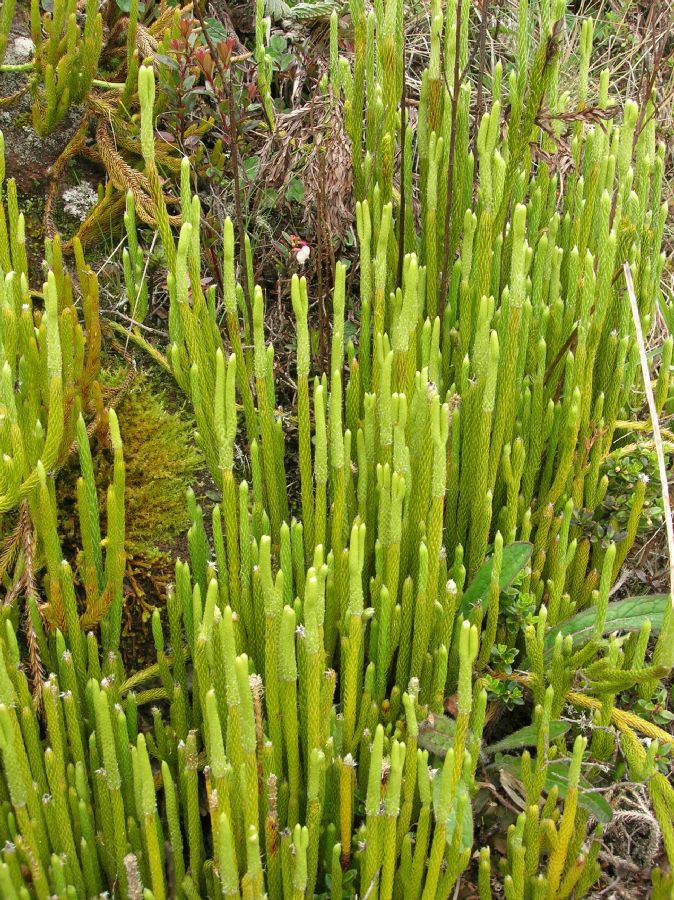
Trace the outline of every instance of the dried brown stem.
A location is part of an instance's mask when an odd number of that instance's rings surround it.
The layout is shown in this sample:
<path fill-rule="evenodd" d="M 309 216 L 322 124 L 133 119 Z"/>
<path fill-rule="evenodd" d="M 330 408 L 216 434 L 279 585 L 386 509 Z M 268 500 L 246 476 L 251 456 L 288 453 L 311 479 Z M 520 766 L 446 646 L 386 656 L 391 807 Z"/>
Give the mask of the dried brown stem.
<path fill-rule="evenodd" d="M 440 323 L 443 319 L 448 287 L 449 267 L 451 210 L 453 201 L 454 163 L 456 148 L 456 124 L 460 83 L 460 47 L 462 20 L 462 1 L 457 2 L 456 23 L 454 69 L 453 88 L 451 94 L 451 126 L 450 143 L 448 157 L 448 181 L 444 225 L 444 239 L 442 272 L 439 309 Z"/>
<path fill-rule="evenodd" d="M 227 73 L 219 53 L 212 40 L 205 25 L 201 3 L 194 3 L 194 13 L 200 24 L 203 35 L 221 79 L 222 87 L 228 101 L 229 111 L 228 120 L 223 113 L 221 104 L 217 104 L 224 132 L 229 136 L 230 153 L 235 207 L 236 224 L 239 242 L 239 255 L 242 283 L 250 333 L 253 334 L 253 318 L 251 286 L 248 281 L 248 271 L 245 246 L 245 232 L 239 172 L 237 122 L 234 110 L 233 78 L 231 64 Z"/>
<path fill-rule="evenodd" d="M 479 60 L 478 69 L 476 91 L 476 101 L 475 124 L 473 139 L 473 153 L 475 158 L 477 158 L 477 139 L 479 124 L 482 116 L 483 100 L 483 81 L 486 64 L 486 46 L 487 26 L 489 10 L 489 0 L 482 0 L 480 7 L 480 23 L 478 39 L 478 56 Z"/>
<path fill-rule="evenodd" d="M 400 174 L 399 178 L 400 192 L 398 243 L 397 283 L 402 289 L 403 260 L 405 243 L 405 207 L 406 203 L 405 178 L 405 144 L 406 122 L 406 78 L 405 55 L 405 37 L 403 32 L 402 63 L 401 121 L 400 130 Z"/>

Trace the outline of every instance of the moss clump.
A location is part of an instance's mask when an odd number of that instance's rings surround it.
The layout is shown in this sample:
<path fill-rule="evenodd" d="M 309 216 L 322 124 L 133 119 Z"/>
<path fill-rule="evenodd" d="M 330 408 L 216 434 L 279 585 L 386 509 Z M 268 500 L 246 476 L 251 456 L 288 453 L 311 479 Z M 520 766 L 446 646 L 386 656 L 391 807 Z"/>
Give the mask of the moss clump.
<path fill-rule="evenodd" d="M 194 482 L 203 460 L 192 436 L 194 423 L 184 408 L 175 409 L 162 384 L 150 374 L 139 373 L 119 404 L 117 411 L 122 425 L 122 435 L 126 452 L 126 552 L 132 569 L 149 569 L 150 562 L 155 573 L 157 564 L 175 558 L 176 538 L 182 542 L 189 519 L 185 504 L 185 492 Z M 106 454 L 100 454 L 97 480 L 101 486 L 108 483 L 111 473 L 111 461 Z M 125 368 L 106 372 L 108 384 L 118 384 L 126 376 Z"/>

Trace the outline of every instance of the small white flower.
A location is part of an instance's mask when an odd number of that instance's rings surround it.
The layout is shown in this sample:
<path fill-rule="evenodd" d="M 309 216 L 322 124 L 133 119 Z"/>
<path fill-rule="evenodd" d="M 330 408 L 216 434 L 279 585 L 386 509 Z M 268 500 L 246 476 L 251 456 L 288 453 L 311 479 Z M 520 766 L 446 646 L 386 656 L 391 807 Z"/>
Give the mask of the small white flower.
<path fill-rule="evenodd" d="M 307 244 L 303 244 L 299 249 L 296 254 L 296 258 L 299 265 L 303 265 L 306 263 L 310 256 L 311 251 L 309 246 Z"/>

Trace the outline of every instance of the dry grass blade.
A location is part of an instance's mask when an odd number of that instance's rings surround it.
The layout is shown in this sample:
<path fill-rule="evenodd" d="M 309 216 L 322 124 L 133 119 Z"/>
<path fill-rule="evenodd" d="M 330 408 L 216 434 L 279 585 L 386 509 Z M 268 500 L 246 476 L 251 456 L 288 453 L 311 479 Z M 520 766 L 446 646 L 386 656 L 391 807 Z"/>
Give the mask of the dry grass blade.
<path fill-rule="evenodd" d="M 669 555 L 670 587 L 670 599 L 674 606 L 674 526 L 673 526 L 667 474 L 661 430 L 651 383 L 649 367 L 644 339 L 634 287 L 632 275 L 629 263 L 625 261 L 624 268 L 627 289 L 634 323 L 645 390 L 651 419 L 660 480 L 662 488 L 664 516 Z"/>

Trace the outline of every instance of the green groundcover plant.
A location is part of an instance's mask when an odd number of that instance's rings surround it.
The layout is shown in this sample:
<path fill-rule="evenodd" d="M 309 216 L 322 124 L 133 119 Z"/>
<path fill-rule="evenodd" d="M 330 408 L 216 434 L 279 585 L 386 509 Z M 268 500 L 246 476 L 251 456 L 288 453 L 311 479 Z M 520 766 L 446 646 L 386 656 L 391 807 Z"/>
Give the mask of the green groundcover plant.
<path fill-rule="evenodd" d="M 430 49 L 414 124 L 406 113 L 402 2 L 387 0 L 369 11 L 353 0 L 354 57 L 339 58 L 333 17 L 330 75 L 322 85 L 331 103 L 343 102 L 352 155 L 359 249 L 358 289 L 347 290 L 345 265 L 335 264 L 328 372 L 312 373 L 307 283 L 293 276 L 290 294 L 296 319 L 297 465 L 276 406 L 273 345 L 266 339 L 263 291 L 238 284 L 233 225 L 225 220 L 222 293 L 201 281 L 200 207 L 187 160 L 182 168 L 181 231 L 174 235 L 163 198 L 153 135 L 155 72 L 146 64 L 138 72 L 143 157 L 167 268 L 170 342 L 163 360 L 193 405 L 200 446 L 222 497 L 206 515 L 190 492 L 189 560 L 176 562 L 175 582 L 151 622 L 157 662 L 141 672 L 126 672 L 120 650 L 124 596 L 124 423 L 102 409 L 96 381 L 99 339 L 96 278 L 76 253 L 83 326 L 56 239 L 47 246 L 48 276 L 40 296 L 29 288 L 23 224 L 10 180 L 0 221 L 2 529 L 23 517 L 35 542 L 14 542 L 1 571 L 8 594 L 26 601 L 5 603 L 0 634 L 0 889 L 3 897 L 246 898 L 447 898 L 469 867 L 482 899 L 584 897 L 599 878 L 600 835 L 612 809 L 592 786 L 620 752 L 632 780 L 646 785 L 670 863 L 674 858 L 674 791 L 666 776 L 668 733 L 623 707 L 622 695 L 650 700 L 673 663 L 674 631 L 671 596 L 609 601 L 611 588 L 636 536 L 646 485 L 637 479 L 623 535 L 616 541 L 591 541 L 580 513 L 597 509 L 608 490 L 607 461 L 638 377 L 639 354 L 622 268 L 629 264 L 644 330 L 654 321 L 661 272 L 663 147 L 657 143 L 653 108 L 613 102 L 609 72 L 601 72 L 597 97 L 588 96 L 592 22 L 582 25 L 574 95 L 559 89 L 564 2 L 519 3 L 515 63 L 481 74 L 488 99 L 472 148 L 468 2 L 432 3 Z M 512 817 L 502 858 L 477 843 L 473 806 L 482 771 L 494 757 L 521 785 L 521 813 Z M 71 568 L 59 538 L 55 478 L 72 449 L 78 457 L 77 526 L 81 551 Z M 125 282 L 132 316 L 146 315 L 145 252 L 129 194 L 126 212 Z M 520 702 L 532 697 L 531 724 L 486 747 L 482 733 L 494 707 Z M 104 505 L 96 492 L 87 420 L 108 434 L 115 462 Z M 565 712 L 570 704 L 590 714 L 590 733 L 580 733 Z M 669 366 L 663 366 L 654 392 L 660 409 L 667 398 Z M 669 897 L 671 879 L 655 870 L 654 896 Z M 355 339 L 345 341 L 346 307 L 358 311 Z M 568 146 L 570 166 L 562 179 L 555 164 L 561 143 Z M 242 448 L 252 483 L 240 478 L 235 448 Z M 446 697 L 452 697 L 453 718 L 442 715 Z"/>

